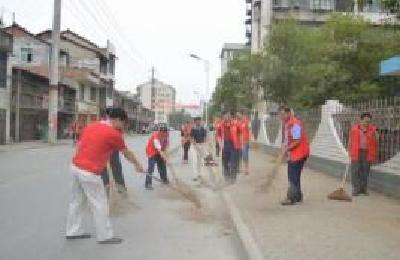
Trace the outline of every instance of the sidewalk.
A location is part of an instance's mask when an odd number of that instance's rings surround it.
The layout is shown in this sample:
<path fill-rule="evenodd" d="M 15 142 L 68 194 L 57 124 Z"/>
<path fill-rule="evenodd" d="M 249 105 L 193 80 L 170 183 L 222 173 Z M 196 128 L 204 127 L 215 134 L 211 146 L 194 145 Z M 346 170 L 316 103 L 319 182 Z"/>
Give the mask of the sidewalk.
<path fill-rule="evenodd" d="M 285 197 L 287 186 L 287 175 L 285 166 L 281 167 L 279 175 L 269 193 L 260 192 L 257 188 L 265 178 L 272 166 L 271 157 L 264 153 L 253 149 L 251 153 L 251 176 L 240 175 L 237 184 L 230 186 L 226 190 L 239 210 L 242 217 L 249 228 L 266 259 L 298 260 L 303 259 L 321 259 L 328 260 L 332 259 L 355 260 L 399 259 L 400 253 L 400 205 L 399 201 L 371 192 L 369 197 L 361 196 L 355 198 L 352 203 L 330 201 L 325 197 L 337 187 L 338 180 L 321 173 L 307 169 L 303 172 L 302 182 L 304 195 L 304 202 L 299 205 L 284 207 L 278 203 Z M 351 192 L 350 185 L 346 191 Z"/>
<path fill-rule="evenodd" d="M 72 145 L 72 140 L 68 139 L 61 139 L 63 140 L 58 140 L 57 144 L 51 145 L 49 143 L 41 141 L 42 140 L 34 141 L 29 141 L 17 143 L 2 145 L 0 145 L 0 152 L 8 152 L 24 150 L 31 149 L 38 149 L 56 146 L 65 145 Z"/>
<path fill-rule="evenodd" d="M 30 141 L 26 141 L 17 143 L 2 145 L 0 145 L 0 153 L 3 152 L 9 152 L 25 150 L 36 149 L 46 148 L 50 147 L 66 145 L 71 145 L 72 147 L 72 140 L 70 139 L 60 139 L 62 140 L 58 140 L 56 144 L 52 145 L 51 145 L 47 142 L 41 141 L 43 140 Z M 127 134 L 126 137 L 145 136 L 149 134 Z"/>

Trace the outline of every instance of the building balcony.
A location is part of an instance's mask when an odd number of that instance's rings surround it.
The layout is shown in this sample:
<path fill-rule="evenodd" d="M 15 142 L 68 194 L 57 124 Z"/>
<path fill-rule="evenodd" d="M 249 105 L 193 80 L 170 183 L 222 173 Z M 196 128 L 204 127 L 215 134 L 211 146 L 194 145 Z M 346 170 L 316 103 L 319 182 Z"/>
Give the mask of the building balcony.
<path fill-rule="evenodd" d="M 251 4 L 252 2 L 252 0 L 246 0 L 247 5 L 248 4 Z"/>
<path fill-rule="evenodd" d="M 247 18 L 245 21 L 246 26 L 247 25 L 251 25 L 252 23 L 252 19 L 251 18 Z"/>
<path fill-rule="evenodd" d="M 254 2 L 254 6 L 260 7 L 262 2 L 260 1 L 262 0 L 255 0 Z"/>
<path fill-rule="evenodd" d="M 63 97 L 65 98 L 59 98 L 59 104 L 58 108 L 59 112 L 70 113 L 75 113 L 76 107 L 75 99 L 73 98 L 69 98 Z"/>
<path fill-rule="evenodd" d="M 253 10 L 249 9 L 247 10 L 246 11 L 246 15 L 251 17 L 252 15 L 252 11 Z"/>

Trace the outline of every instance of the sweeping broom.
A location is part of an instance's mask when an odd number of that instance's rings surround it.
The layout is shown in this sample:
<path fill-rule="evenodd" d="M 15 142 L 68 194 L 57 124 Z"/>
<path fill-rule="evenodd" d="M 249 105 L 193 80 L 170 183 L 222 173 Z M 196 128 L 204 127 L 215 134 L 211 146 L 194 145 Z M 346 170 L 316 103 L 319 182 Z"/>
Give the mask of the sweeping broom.
<path fill-rule="evenodd" d="M 346 192 L 344 188 L 349 170 L 350 166 L 350 163 L 348 163 L 346 167 L 346 169 L 343 175 L 342 180 L 339 187 L 334 191 L 331 193 L 327 195 L 328 199 L 333 200 L 344 201 L 351 202 L 352 200 L 351 196 L 349 196 Z"/>
<path fill-rule="evenodd" d="M 107 170 L 109 177 L 109 196 L 108 200 L 109 200 L 110 213 L 112 216 L 116 216 L 121 215 L 129 211 L 134 205 L 129 199 L 127 194 L 126 191 L 123 193 L 118 192 L 118 188 L 113 177 L 112 168 L 111 170 L 110 163 L 107 163 Z"/>
<path fill-rule="evenodd" d="M 260 190 L 265 192 L 269 190 L 277 176 L 279 172 L 279 169 L 286 153 L 280 152 L 275 161 L 275 163 L 270 173 L 267 177 L 267 178 L 266 182 L 259 186 Z"/>
<path fill-rule="evenodd" d="M 193 203 L 197 208 L 201 208 L 202 206 L 201 202 L 196 193 L 189 185 L 178 179 L 174 168 L 173 165 L 167 162 L 167 167 L 169 168 L 170 172 L 173 177 L 174 181 L 174 185 L 170 184 L 166 186 L 178 193 L 183 197 Z M 156 180 L 158 179 L 150 175 L 150 177 L 151 177 Z"/>

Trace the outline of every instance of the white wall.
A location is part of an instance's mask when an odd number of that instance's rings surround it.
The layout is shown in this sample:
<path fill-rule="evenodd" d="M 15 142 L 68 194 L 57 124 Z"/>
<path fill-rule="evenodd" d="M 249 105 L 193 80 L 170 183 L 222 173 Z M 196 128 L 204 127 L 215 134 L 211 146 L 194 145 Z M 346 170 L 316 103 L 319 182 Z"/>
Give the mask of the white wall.
<path fill-rule="evenodd" d="M 50 57 L 50 46 L 43 42 L 38 40 L 31 36 L 23 36 L 19 37 L 14 37 L 13 54 L 14 54 L 13 65 L 26 66 L 34 66 L 43 65 L 48 66 Z M 33 52 L 33 59 L 31 63 L 27 63 L 22 60 L 21 49 L 23 48 L 31 48 Z"/>

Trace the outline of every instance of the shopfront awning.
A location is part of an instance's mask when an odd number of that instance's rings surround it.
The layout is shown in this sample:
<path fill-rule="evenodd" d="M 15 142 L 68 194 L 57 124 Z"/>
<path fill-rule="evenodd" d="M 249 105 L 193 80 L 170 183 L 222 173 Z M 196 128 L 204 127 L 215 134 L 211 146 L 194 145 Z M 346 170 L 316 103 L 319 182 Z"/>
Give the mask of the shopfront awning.
<path fill-rule="evenodd" d="M 383 76 L 391 76 L 396 75 L 400 76 L 400 56 L 398 56 L 382 61 L 380 64 L 380 75 Z"/>

